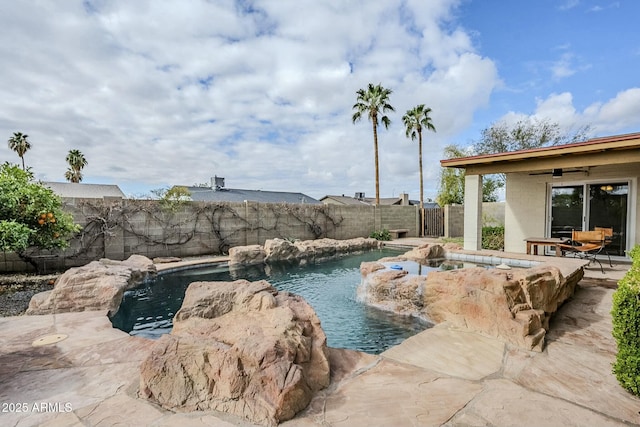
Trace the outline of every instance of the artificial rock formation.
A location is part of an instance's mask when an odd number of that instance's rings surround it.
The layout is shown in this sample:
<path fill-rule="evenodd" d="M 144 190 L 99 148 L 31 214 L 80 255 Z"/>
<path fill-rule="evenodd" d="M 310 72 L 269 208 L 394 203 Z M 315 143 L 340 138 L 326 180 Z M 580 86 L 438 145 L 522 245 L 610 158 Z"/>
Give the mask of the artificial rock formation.
<path fill-rule="evenodd" d="M 83 266 L 69 269 L 58 278 L 52 290 L 33 295 L 26 313 L 31 315 L 98 310 L 107 310 L 109 315 L 115 314 L 120 306 L 124 292 L 137 286 L 156 274 L 156 268 L 150 259 L 140 255 L 133 255 L 124 261 L 117 261 L 106 259 L 95 261 Z"/>
<path fill-rule="evenodd" d="M 256 245 L 240 246 L 229 248 L 229 262 L 230 266 L 237 265 L 252 265 L 265 263 L 264 262 L 266 255 L 264 248 L 260 245 Z"/>
<path fill-rule="evenodd" d="M 224 411 L 264 425 L 272 425 L 291 418 L 310 403 L 313 393 L 329 385 L 329 365 L 325 334 L 313 309 L 300 296 L 278 291 L 265 281 L 249 282 L 244 279 L 233 282 L 194 282 L 188 287 L 182 307 L 176 314 L 172 333 L 162 336 L 141 366 L 140 396 L 154 401 L 166 408 L 179 411 L 208 410 Z"/>
<path fill-rule="evenodd" d="M 230 259 L 229 263 L 230 267 L 245 265 L 259 264 L 265 262 L 297 261 L 318 260 L 329 258 L 338 254 L 381 248 L 381 242 L 371 238 L 358 238 L 343 240 L 325 239 L 298 241 L 291 241 L 283 239 L 270 239 L 265 242 L 264 246 L 254 245 L 234 247 L 229 250 Z"/>
<path fill-rule="evenodd" d="M 496 269 L 474 268 L 446 271 L 433 271 L 425 276 L 408 275 L 407 271 L 388 269 L 377 261 L 361 264 L 362 283 L 358 292 L 365 302 L 383 309 L 424 318 L 435 323 L 448 322 L 454 326 L 498 338 L 527 350 L 542 351 L 550 317 L 566 299 L 573 294 L 575 286 L 582 276 L 578 275 L 567 280 L 557 268 L 543 265 L 526 269 L 502 270 Z"/>
<path fill-rule="evenodd" d="M 428 260 L 441 258 L 445 258 L 445 249 L 440 245 L 428 244 L 424 244 L 420 246 L 412 249 L 401 256 L 402 258 L 414 261 L 419 263 L 426 264 Z"/>

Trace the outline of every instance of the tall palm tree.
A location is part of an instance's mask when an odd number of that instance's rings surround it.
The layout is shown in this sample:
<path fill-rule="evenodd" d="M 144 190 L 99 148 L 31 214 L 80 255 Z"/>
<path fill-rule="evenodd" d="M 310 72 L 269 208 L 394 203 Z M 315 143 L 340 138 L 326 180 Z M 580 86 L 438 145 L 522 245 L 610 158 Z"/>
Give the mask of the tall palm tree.
<path fill-rule="evenodd" d="M 24 171 L 25 169 L 24 154 L 31 148 L 31 144 L 28 140 L 28 135 L 24 134 L 20 132 L 14 132 L 13 136 L 8 140 L 8 145 L 10 149 L 16 152 L 22 161 L 22 167 Z"/>
<path fill-rule="evenodd" d="M 69 165 L 69 169 L 65 173 L 65 178 L 69 181 L 73 183 L 78 183 L 82 181 L 82 175 L 81 171 L 88 163 L 83 155 L 78 149 L 74 149 L 69 151 L 68 155 L 66 156 L 66 160 Z"/>
<path fill-rule="evenodd" d="M 374 146 L 375 170 L 376 205 L 379 205 L 379 171 L 378 148 L 377 125 L 378 127 L 378 115 L 395 110 L 389 103 L 389 96 L 393 91 L 389 89 L 386 89 L 379 84 L 375 86 L 370 82 L 367 89 L 361 89 L 356 92 L 357 96 L 357 101 L 352 108 L 355 112 L 352 117 L 353 124 L 361 119 L 363 115 L 366 115 L 372 123 L 373 128 Z M 384 115 L 379 119 L 387 129 L 391 122 L 388 116 Z"/>
<path fill-rule="evenodd" d="M 412 140 L 418 138 L 419 152 L 419 168 L 420 190 L 420 211 L 422 217 L 424 206 L 423 173 L 422 137 L 422 133 L 423 129 L 430 131 L 436 132 L 435 126 L 433 124 L 429 115 L 432 110 L 421 103 L 412 109 L 408 110 L 402 118 L 406 131 L 406 136 Z"/>

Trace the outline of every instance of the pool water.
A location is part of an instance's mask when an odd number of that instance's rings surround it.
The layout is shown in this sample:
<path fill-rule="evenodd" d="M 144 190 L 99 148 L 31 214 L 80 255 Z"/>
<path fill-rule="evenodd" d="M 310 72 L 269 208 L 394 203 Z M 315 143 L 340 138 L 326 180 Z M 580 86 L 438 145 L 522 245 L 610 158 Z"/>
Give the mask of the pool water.
<path fill-rule="evenodd" d="M 430 324 L 419 319 L 396 315 L 367 306 L 357 300 L 356 289 L 361 281 L 360 262 L 377 260 L 383 257 L 398 255 L 398 251 L 383 249 L 342 257 L 327 261 L 303 265 L 291 264 L 271 264 L 267 266 L 252 266 L 231 271 L 225 267 L 206 267 L 159 275 L 156 279 L 137 288 L 126 292 L 119 310 L 111 320 L 114 326 L 130 334 L 154 339 L 171 331 L 173 315 L 180 309 L 186 289 L 191 282 L 198 281 L 266 280 L 279 290 L 294 293 L 303 297 L 316 311 L 326 335 L 329 347 L 346 348 L 376 354 L 402 342 L 407 338 L 431 326 Z M 435 267 L 420 267 L 425 270 Z"/>

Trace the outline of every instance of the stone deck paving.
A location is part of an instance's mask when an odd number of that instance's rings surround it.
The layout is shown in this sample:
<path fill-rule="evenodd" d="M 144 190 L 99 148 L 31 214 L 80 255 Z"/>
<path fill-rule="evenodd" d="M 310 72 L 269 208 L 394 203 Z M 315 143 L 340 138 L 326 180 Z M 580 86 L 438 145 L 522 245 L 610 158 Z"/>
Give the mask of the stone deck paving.
<path fill-rule="evenodd" d="M 544 352 L 538 353 L 514 349 L 497 340 L 450 328 L 444 324 L 423 332 L 378 356 L 331 348 L 332 385 L 317 395 L 307 409 L 282 426 L 508 426 L 519 425 L 554 426 L 605 426 L 640 425 L 640 400 L 622 389 L 611 372 L 616 350 L 611 333 L 611 297 L 614 289 L 598 285 L 605 283 L 599 269 L 589 269 L 574 296 L 553 317 Z M 105 313 L 85 312 L 40 316 L 0 317 L 0 426 L 250 426 L 254 424 L 224 414 L 209 412 L 182 414 L 169 412 L 136 397 L 139 364 L 149 350 L 152 341 L 131 336 L 113 328 Z M 52 333 L 69 335 L 67 339 L 49 346 L 33 347 L 32 341 Z M 607 272 L 607 277 L 616 279 L 624 273 L 624 266 Z"/>

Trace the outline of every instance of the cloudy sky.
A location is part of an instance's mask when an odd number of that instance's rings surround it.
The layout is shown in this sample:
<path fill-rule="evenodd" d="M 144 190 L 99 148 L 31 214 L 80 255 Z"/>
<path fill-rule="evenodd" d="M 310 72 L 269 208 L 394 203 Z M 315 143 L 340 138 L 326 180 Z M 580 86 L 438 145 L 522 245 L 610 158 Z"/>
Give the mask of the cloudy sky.
<path fill-rule="evenodd" d="M 425 135 L 425 197 L 436 196 L 442 148 L 449 144 L 468 145 L 495 121 L 530 117 L 551 119 L 567 130 L 589 124 L 595 137 L 640 131 L 640 33 L 637 28 L 640 4 L 637 0 L 548 0 L 526 1 L 480 0 L 234 0 L 76 0 L 54 1 L 22 0 L 0 3 L 0 133 L 6 141 L 16 130 L 28 134 L 33 148 L 24 157 L 39 179 L 64 182 L 66 152 L 78 148 L 88 160 L 83 183 L 117 183 L 129 196 L 176 184 L 190 185 L 207 182 L 214 175 L 225 177 L 227 187 L 302 192 L 317 198 L 330 194 L 353 195 L 355 191 L 374 196 L 373 144 L 371 126 L 368 121 L 350 122 L 357 89 L 380 83 L 393 91 L 389 102 L 395 107 L 390 128 L 379 132 L 381 196 L 388 197 L 407 191 L 413 200 L 419 198 L 417 143 L 406 138 L 400 117 L 418 103 L 430 107 L 437 132 Z M 0 161 L 20 162 L 5 142 L 0 145 Z"/>

